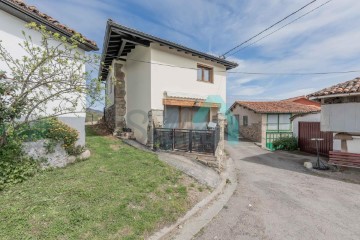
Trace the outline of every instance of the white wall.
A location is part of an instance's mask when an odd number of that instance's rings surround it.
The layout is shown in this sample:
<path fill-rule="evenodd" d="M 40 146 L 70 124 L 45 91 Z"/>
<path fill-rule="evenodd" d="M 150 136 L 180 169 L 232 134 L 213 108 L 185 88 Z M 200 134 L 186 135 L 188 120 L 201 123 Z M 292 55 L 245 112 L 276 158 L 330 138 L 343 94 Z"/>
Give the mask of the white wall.
<path fill-rule="evenodd" d="M 155 63 L 173 65 L 178 67 L 173 67 L 151 64 L 151 109 L 163 109 L 163 99 L 164 91 L 178 92 L 183 93 L 206 96 L 212 95 L 216 95 L 220 96 L 226 105 L 226 68 L 223 66 L 216 63 L 195 57 L 190 54 L 185 54 L 174 49 L 170 50 L 171 49 L 155 44 L 151 44 L 151 61 Z M 197 72 L 196 68 L 198 63 L 212 67 L 214 70 L 214 83 L 209 83 L 197 81 Z M 186 68 L 177 68 L 179 67 L 184 67 Z"/>
<path fill-rule="evenodd" d="M 299 117 L 297 117 L 293 120 L 292 125 L 293 133 L 294 137 L 298 138 L 299 130 L 299 122 L 320 122 L 321 115 L 320 111 L 319 113 L 312 113 Z"/>
<path fill-rule="evenodd" d="M 340 103 L 338 104 L 330 104 L 321 106 L 321 131 L 344 132 L 360 133 L 360 103 Z"/>
<path fill-rule="evenodd" d="M 321 131 L 331 131 L 335 134 L 341 132 L 345 132 L 353 135 L 353 140 L 348 140 L 347 143 L 348 148 L 348 152 L 355 153 L 360 153 L 360 136 L 360 103 L 341 103 L 337 104 L 331 104 L 321 105 Z M 334 138 L 333 150 L 341 150 L 341 141 Z"/>
<path fill-rule="evenodd" d="M 360 154 L 360 136 L 353 136 L 353 140 L 348 140 L 347 142 L 348 152 L 352 153 L 356 153 Z M 333 150 L 338 151 L 342 150 L 341 149 L 341 140 L 334 139 L 333 146 Z M 335 136 L 335 133 L 334 134 Z"/>
<path fill-rule="evenodd" d="M 261 144 L 262 148 L 266 149 L 266 139 L 267 123 L 267 114 L 261 114 L 261 123 L 262 121 L 261 128 Z"/>
<path fill-rule="evenodd" d="M 17 59 L 21 58 L 26 54 L 25 50 L 18 45 L 25 40 L 22 34 L 22 31 L 25 31 L 27 35 L 31 35 L 33 43 L 38 46 L 41 46 L 41 35 L 38 31 L 31 30 L 25 27 L 27 23 L 14 16 L 11 15 L 4 11 L 0 10 L 0 37 L 1 43 L 11 55 L 13 58 Z M 79 131 L 80 135 L 80 139 L 77 144 L 85 145 L 85 106 L 86 100 L 84 95 L 79 101 L 79 106 L 77 106 L 76 112 L 82 112 L 80 113 L 72 113 L 61 116 L 60 119 L 67 123 L 70 126 L 74 128 Z M 49 114 L 54 107 L 58 106 L 62 103 L 59 101 L 53 101 L 46 106 Z M 11 76 L 11 72 L 4 62 L 0 61 L 0 70 L 6 71 L 8 76 Z M 85 54 L 84 50 L 81 49 L 77 49 L 78 53 Z M 70 97 L 73 95 L 68 95 L 65 97 Z M 83 68 L 85 72 L 85 65 Z M 65 120 L 64 118 L 70 118 Z"/>
<path fill-rule="evenodd" d="M 146 144 L 147 140 L 148 113 L 151 109 L 151 65 L 146 63 L 135 61 L 131 61 L 131 59 L 149 62 L 151 59 L 151 53 L 150 49 L 139 45 L 137 45 L 127 57 L 130 60 L 127 60 L 124 70 L 125 75 L 126 93 L 127 111 L 126 116 L 127 126 L 133 130 L 137 141 Z"/>
<path fill-rule="evenodd" d="M 240 126 L 241 125 L 243 125 L 243 116 L 248 116 L 248 125 L 250 125 L 254 123 L 261 123 L 262 120 L 261 115 L 261 114 L 253 112 L 255 111 L 250 110 L 238 105 L 237 104 L 233 110 L 232 109 L 232 114 L 235 115 L 239 115 Z"/>

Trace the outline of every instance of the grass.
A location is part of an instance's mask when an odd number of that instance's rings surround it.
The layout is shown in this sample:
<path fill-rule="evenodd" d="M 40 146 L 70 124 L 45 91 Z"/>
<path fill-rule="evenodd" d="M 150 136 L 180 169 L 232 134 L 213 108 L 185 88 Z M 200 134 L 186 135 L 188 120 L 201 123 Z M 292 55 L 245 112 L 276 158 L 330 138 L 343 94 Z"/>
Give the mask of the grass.
<path fill-rule="evenodd" d="M 76 163 L 65 168 L 42 172 L 26 182 L 11 187 L 0 193 L 0 239 L 143 239 L 159 227 L 174 221 L 179 217 L 190 207 L 187 197 L 187 187 L 181 184 L 182 174 L 159 161 L 156 155 L 132 148 L 111 137 L 97 135 L 92 129 L 87 128 L 87 144 L 92 153 L 91 159 Z"/>

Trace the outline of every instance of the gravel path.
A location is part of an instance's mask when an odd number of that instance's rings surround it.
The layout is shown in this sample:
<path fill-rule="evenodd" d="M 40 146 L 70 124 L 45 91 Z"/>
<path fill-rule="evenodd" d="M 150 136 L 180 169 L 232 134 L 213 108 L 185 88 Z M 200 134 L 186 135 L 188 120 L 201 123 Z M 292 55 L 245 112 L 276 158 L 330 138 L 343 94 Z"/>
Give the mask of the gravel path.
<path fill-rule="evenodd" d="M 360 239 L 360 185 L 317 176 L 302 167 L 303 162 L 307 159 L 303 156 L 293 156 L 282 153 L 273 153 L 263 150 L 249 142 L 240 142 L 233 144 L 227 143 L 227 150 L 235 162 L 239 183 L 235 193 L 217 217 L 199 233 L 195 239 L 310 239 Z"/>

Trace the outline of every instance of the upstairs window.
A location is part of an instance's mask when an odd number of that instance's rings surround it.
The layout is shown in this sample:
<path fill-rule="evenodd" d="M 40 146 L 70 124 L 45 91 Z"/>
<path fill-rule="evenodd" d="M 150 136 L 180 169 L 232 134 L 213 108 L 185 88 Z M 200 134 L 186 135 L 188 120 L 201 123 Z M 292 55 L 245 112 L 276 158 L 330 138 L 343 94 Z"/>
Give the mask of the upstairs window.
<path fill-rule="evenodd" d="M 208 67 L 203 65 L 198 64 L 197 67 L 197 80 L 200 81 L 211 83 L 213 83 L 213 68 Z"/>

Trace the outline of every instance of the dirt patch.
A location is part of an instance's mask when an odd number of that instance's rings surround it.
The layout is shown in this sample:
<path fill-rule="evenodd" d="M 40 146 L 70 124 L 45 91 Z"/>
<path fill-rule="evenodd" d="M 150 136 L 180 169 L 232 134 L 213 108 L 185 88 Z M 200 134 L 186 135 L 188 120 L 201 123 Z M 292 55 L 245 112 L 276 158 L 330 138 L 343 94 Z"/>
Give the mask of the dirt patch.
<path fill-rule="evenodd" d="M 114 144 L 110 145 L 110 148 L 115 151 L 117 151 L 121 148 L 120 145 L 117 145 Z"/>
<path fill-rule="evenodd" d="M 121 229 L 117 232 L 117 233 L 110 236 L 109 239 L 121 239 L 132 234 L 133 232 L 133 230 L 129 227 L 125 227 Z"/>
<path fill-rule="evenodd" d="M 91 127 L 98 135 L 103 136 L 112 136 L 112 133 L 107 127 L 104 123 L 100 122 L 100 123 L 94 125 L 88 126 Z"/>
<path fill-rule="evenodd" d="M 186 186 L 188 198 L 189 210 L 193 207 L 199 202 L 206 197 L 211 193 L 213 189 L 203 184 L 198 183 L 197 181 L 190 177 L 186 175 L 184 175 L 180 180 L 180 184 Z"/>

